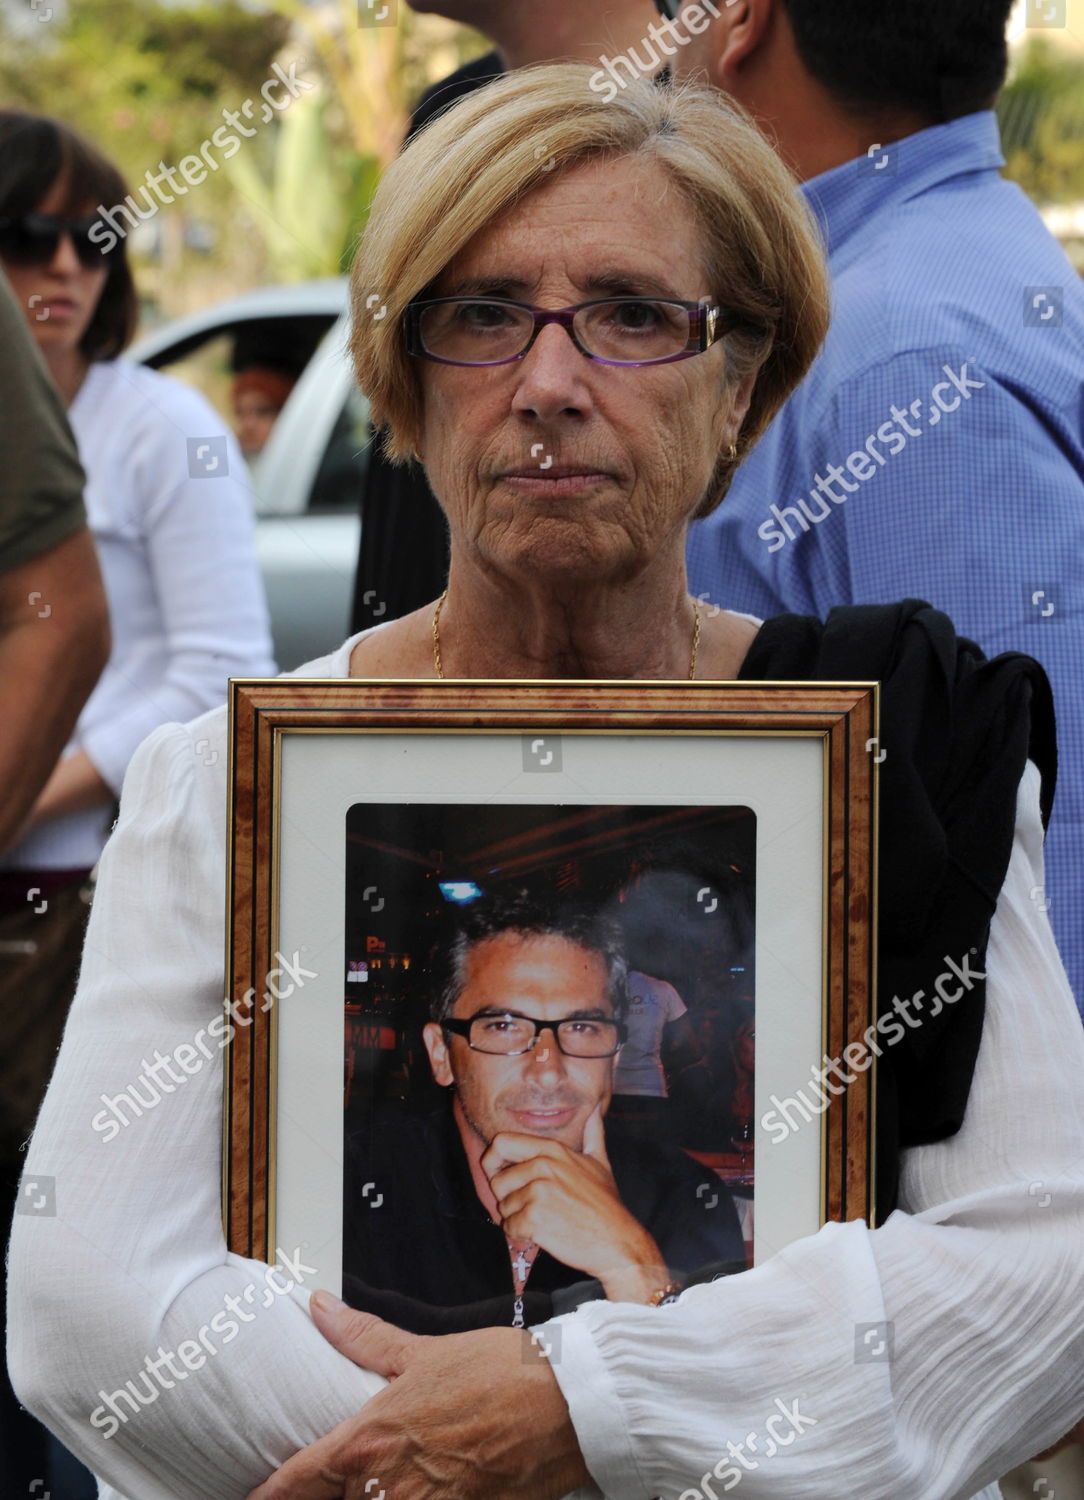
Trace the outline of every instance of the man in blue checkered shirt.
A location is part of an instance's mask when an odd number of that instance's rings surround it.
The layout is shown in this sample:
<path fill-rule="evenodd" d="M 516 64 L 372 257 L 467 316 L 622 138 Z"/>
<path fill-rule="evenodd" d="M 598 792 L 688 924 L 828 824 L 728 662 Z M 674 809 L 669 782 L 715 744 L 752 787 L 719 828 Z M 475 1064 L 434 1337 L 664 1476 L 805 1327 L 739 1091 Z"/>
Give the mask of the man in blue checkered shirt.
<path fill-rule="evenodd" d="M 703 32 L 680 49 L 670 65 L 680 77 L 704 74 L 751 110 L 800 179 L 827 240 L 834 291 L 833 323 L 821 355 L 735 477 L 722 508 L 693 528 L 689 557 L 692 591 L 721 605 L 767 617 L 787 610 L 824 616 L 833 606 L 920 597 L 941 609 L 988 653 L 1023 650 L 1042 662 L 1054 684 L 1061 772 L 1046 852 L 1048 889 L 1032 893 L 1048 909 L 1079 1005 L 1084 998 L 1084 287 L 1024 193 L 1005 180 L 993 103 L 1005 76 L 1009 0 L 907 0 L 906 4 L 870 5 L 867 0 L 729 0 Z M 1029 25 L 1063 26 L 1065 0 L 1028 0 Z"/>

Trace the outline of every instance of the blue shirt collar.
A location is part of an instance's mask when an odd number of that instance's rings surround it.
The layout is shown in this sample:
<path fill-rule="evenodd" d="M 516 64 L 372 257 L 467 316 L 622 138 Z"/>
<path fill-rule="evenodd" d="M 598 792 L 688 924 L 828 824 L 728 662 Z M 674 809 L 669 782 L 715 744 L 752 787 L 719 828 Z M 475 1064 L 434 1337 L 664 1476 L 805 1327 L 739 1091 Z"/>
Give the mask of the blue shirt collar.
<path fill-rule="evenodd" d="M 944 182 L 964 174 L 999 170 L 1004 164 L 995 112 L 982 111 L 912 134 L 883 149 L 889 154 L 888 164 L 879 171 L 873 166 L 878 157 L 853 159 L 806 181 L 802 187 L 818 218 L 830 252 L 836 251 L 877 213 L 921 195 Z"/>

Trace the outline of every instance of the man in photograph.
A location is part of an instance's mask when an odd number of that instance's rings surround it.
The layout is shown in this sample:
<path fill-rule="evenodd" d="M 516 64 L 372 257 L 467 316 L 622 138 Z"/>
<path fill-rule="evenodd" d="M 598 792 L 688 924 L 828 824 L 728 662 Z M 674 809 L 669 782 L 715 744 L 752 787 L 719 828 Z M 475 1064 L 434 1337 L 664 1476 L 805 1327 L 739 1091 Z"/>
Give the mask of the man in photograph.
<path fill-rule="evenodd" d="M 447 1091 L 439 1109 L 423 1114 L 389 1106 L 375 1106 L 370 1124 L 347 1142 L 344 1229 L 344 1295 L 349 1302 L 423 1333 L 493 1325 L 526 1326 L 594 1297 L 658 1304 L 690 1279 L 745 1268 L 743 1241 L 734 1204 L 719 1178 L 678 1149 L 638 1138 L 607 1116 L 627 1004 L 626 966 L 616 928 L 600 917 L 577 910 L 548 910 L 521 899 L 481 902 L 469 910 L 448 954 L 423 1035 L 434 1082 Z"/>

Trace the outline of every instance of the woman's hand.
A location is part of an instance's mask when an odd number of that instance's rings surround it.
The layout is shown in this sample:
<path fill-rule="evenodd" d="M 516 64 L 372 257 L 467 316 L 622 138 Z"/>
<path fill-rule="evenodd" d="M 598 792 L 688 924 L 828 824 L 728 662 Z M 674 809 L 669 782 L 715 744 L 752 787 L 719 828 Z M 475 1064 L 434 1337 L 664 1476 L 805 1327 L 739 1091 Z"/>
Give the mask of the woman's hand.
<path fill-rule="evenodd" d="M 335 1347 L 356 1363 L 386 1375 L 392 1381 L 357 1414 L 290 1459 L 246 1500 L 380 1500 L 438 1500 L 553 1500 L 592 1483 L 581 1456 L 566 1404 L 548 1363 L 525 1331 L 496 1328 L 438 1338 L 407 1333 L 318 1292 L 310 1300 L 313 1322 Z"/>

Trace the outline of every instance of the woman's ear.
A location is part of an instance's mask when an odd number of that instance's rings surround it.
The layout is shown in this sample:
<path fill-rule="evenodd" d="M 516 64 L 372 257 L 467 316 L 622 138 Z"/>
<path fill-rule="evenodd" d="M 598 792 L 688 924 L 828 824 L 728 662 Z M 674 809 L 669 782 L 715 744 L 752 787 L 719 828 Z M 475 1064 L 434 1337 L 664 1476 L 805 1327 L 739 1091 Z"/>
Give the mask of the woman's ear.
<path fill-rule="evenodd" d="M 754 370 L 735 382 L 728 376 L 724 376 L 724 384 L 714 423 L 719 454 L 724 455 L 731 444 L 736 444 L 750 405 L 759 370 Z"/>
<path fill-rule="evenodd" d="M 730 418 L 733 430 L 730 440 L 735 442 L 748 411 L 759 372 L 759 369 L 746 375 L 736 385 L 731 387 Z"/>

